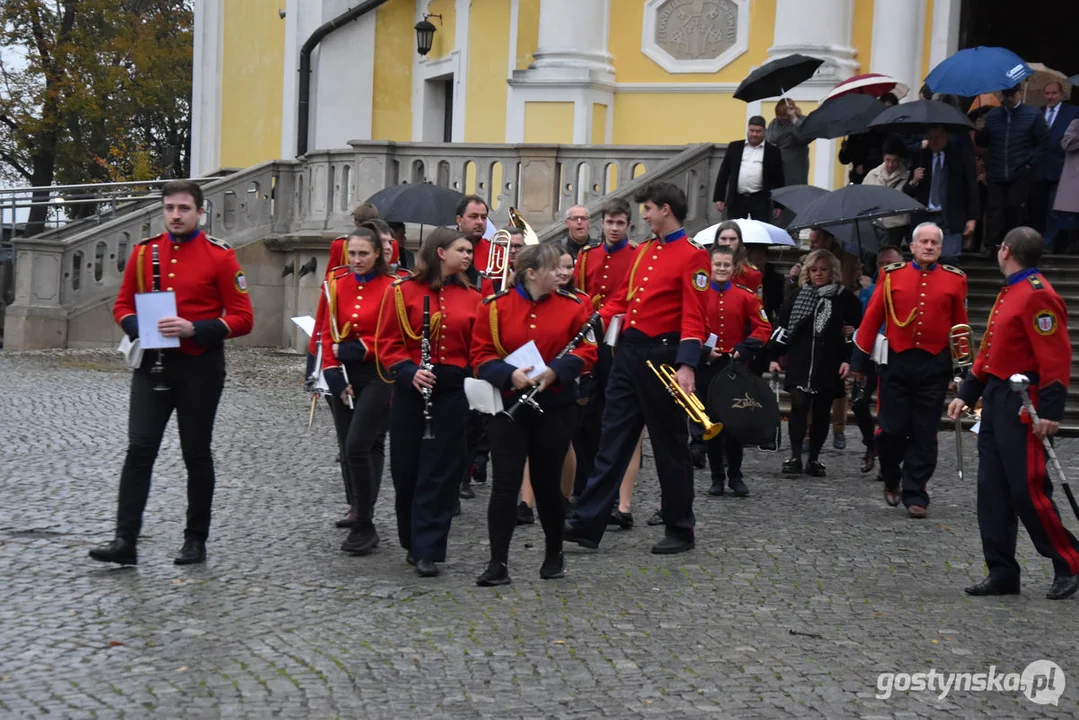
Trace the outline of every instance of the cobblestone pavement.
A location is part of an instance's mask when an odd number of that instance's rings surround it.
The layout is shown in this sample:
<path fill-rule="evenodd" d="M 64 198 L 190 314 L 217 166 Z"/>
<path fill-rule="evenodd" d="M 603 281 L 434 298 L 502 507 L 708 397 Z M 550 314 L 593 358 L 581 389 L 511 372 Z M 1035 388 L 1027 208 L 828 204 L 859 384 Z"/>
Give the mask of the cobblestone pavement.
<path fill-rule="evenodd" d="M 327 411 L 320 405 L 313 433 L 306 430 L 308 405 L 298 386 L 301 360 L 269 351 L 232 349 L 215 445 L 219 481 L 208 565 L 182 568 L 170 563 L 183 533 L 184 477 L 174 426 L 170 427 L 155 474 L 137 569 L 106 568 L 86 558 L 88 547 L 111 536 L 125 437 L 128 374 L 112 354 L 100 350 L 0 354 L 0 716 L 105 717 L 720 717 L 1073 716 L 1079 711 L 1076 602 L 1044 600 L 1052 571 L 1020 529 L 1023 596 L 971 600 L 960 589 L 983 575 L 972 482 L 956 482 L 952 435 L 941 434 L 941 458 L 929 520 L 913 521 L 883 503 L 880 486 L 856 471 L 862 448 L 854 436 L 846 452 L 827 451 L 828 479 L 780 477 L 780 456 L 748 451 L 746 465 L 752 498 L 707 497 L 708 472 L 697 472 L 698 543 L 695 552 L 668 558 L 647 553 L 659 533 L 643 524 L 659 500 L 652 466 L 646 467 L 635 499 L 636 529 L 608 534 L 598 552 L 569 549 L 569 575 L 564 581 L 540 582 L 541 530 L 533 525 L 517 533 L 510 562 L 515 584 L 498 590 L 474 587 L 486 560 L 485 485 L 454 524 L 444 574 L 430 581 L 416 578 L 393 541 L 392 488 L 387 477 L 377 516 L 384 544 L 370 558 L 346 558 L 337 549 L 345 533 L 331 525 L 345 511 Z M 880 672 L 1018 672 L 1041 657 L 1057 662 L 1070 677 L 1059 707 L 1033 704 L 1018 692 L 896 692 L 886 701 L 875 697 Z"/>

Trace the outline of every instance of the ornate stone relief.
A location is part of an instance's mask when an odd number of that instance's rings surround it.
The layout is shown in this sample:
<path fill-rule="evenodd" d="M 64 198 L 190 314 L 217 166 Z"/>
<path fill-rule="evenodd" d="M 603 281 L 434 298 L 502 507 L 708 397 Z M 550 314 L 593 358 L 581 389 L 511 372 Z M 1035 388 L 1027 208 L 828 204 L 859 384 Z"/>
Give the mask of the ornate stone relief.
<path fill-rule="evenodd" d="M 642 51 L 666 70 L 673 73 L 715 73 L 748 49 L 749 9 L 748 0 L 647 0 L 644 9 Z"/>

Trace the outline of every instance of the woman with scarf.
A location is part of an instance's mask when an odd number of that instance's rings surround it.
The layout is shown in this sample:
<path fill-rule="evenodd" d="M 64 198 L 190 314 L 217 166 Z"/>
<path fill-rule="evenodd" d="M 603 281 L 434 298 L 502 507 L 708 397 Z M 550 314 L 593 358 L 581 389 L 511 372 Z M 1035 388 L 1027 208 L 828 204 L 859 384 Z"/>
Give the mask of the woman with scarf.
<path fill-rule="evenodd" d="M 774 374 L 780 371 L 779 358 L 787 356 L 785 387 L 792 399 L 788 426 L 792 457 L 782 464 L 783 474 L 807 474 L 818 477 L 826 476 L 825 468 L 818 458 L 828 432 L 830 411 L 837 387 L 849 373 L 850 339 L 844 332 L 844 326 L 857 327 L 861 318 L 860 304 L 856 296 L 839 284 L 841 270 L 838 258 L 827 250 L 818 249 L 808 255 L 801 272 L 799 289 L 790 296 L 784 305 L 767 350 L 771 358 L 770 369 Z M 801 451 L 810 418 L 809 458 L 803 470 Z"/>
<path fill-rule="evenodd" d="M 897 138 L 891 138 L 885 143 L 882 163 L 868 172 L 862 184 L 888 187 L 902 192 L 909 181 L 911 173 L 905 160 L 906 150 L 902 142 Z M 885 236 L 883 242 L 887 244 L 900 245 L 905 237 L 910 223 L 910 217 L 907 213 L 883 218 L 877 221 Z"/>

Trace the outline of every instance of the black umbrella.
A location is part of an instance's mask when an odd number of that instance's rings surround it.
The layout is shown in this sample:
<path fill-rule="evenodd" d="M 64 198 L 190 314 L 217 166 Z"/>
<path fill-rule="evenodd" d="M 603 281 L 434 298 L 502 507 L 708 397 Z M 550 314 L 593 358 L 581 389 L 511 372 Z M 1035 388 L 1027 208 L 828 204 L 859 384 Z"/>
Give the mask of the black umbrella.
<path fill-rule="evenodd" d="M 399 184 L 383 189 L 366 200 L 378 209 L 380 218 L 388 222 L 406 222 L 424 225 L 454 225 L 456 221 L 456 211 L 458 204 L 465 196 L 458 192 L 427 183 L 419 184 Z"/>
<path fill-rule="evenodd" d="M 813 185 L 790 185 L 770 191 L 772 201 L 796 213 L 800 213 L 813 203 L 829 193 L 829 191 Z"/>
<path fill-rule="evenodd" d="M 858 133 L 865 132 L 871 121 L 886 110 L 886 106 L 874 97 L 862 94 L 846 94 L 826 101 L 807 116 L 797 130 L 797 134 L 804 140 L 823 138 L 833 139 Z"/>
<path fill-rule="evenodd" d="M 853 224 L 856 243 L 861 254 L 863 247 L 863 222 L 878 218 L 922 210 L 926 207 L 900 191 L 881 186 L 849 185 L 823 196 L 797 215 L 788 228 L 797 229 L 809 227 L 824 227 L 839 237 L 831 226 L 840 227 Z"/>
<path fill-rule="evenodd" d="M 794 54 L 767 63 L 750 73 L 740 84 L 734 94 L 735 98 L 748 102 L 782 95 L 788 90 L 809 79 L 824 60 L 799 54 Z"/>
<path fill-rule="evenodd" d="M 907 133 L 925 129 L 932 126 L 943 126 L 950 129 L 973 129 L 973 124 L 963 112 L 946 103 L 932 100 L 921 100 L 898 105 L 887 109 L 869 123 L 870 128 L 879 129 L 884 132 Z"/>

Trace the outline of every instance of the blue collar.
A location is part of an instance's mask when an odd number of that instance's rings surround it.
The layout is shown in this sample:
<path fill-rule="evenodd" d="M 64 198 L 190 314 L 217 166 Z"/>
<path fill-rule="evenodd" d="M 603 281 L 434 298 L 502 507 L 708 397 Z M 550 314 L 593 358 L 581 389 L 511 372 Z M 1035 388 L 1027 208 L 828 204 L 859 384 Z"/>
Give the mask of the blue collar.
<path fill-rule="evenodd" d="M 679 228 L 679 229 L 668 234 L 661 239 L 664 244 L 668 244 L 684 238 L 687 236 L 686 232 L 684 228 Z"/>
<path fill-rule="evenodd" d="M 202 233 L 201 229 L 197 229 L 194 231 L 186 235 L 179 235 L 181 236 L 174 235 L 170 232 L 168 235 L 170 242 L 176 244 L 189 242 L 197 237 Z"/>
<path fill-rule="evenodd" d="M 731 287 L 731 282 L 727 281 L 724 285 L 720 286 L 715 281 L 711 281 L 710 284 L 711 289 L 719 292 L 723 292 L 727 290 Z"/>
<path fill-rule="evenodd" d="M 620 241 L 612 245 L 604 244 L 605 249 L 608 254 L 612 254 L 624 248 L 628 245 L 628 238 L 625 238 Z"/>
<path fill-rule="evenodd" d="M 514 286 L 515 290 L 521 297 L 530 302 L 541 302 L 551 295 L 545 295 L 538 299 L 532 299 L 523 282 Z"/>
<path fill-rule="evenodd" d="M 927 268 L 925 270 L 930 272 L 934 270 L 938 267 L 938 263 L 934 262 Z M 917 262 L 912 260 L 911 266 L 917 270 L 922 271 L 923 269 L 919 266 Z"/>
<path fill-rule="evenodd" d="M 379 275 L 378 271 L 372 270 L 371 272 L 362 275 L 357 273 L 353 273 L 357 282 L 363 284 L 369 283 Z"/>
<path fill-rule="evenodd" d="M 1014 285 L 1031 276 L 1039 273 L 1040 272 L 1038 268 L 1026 268 L 1016 272 L 1006 278 L 1005 285 L 1010 286 Z"/>

